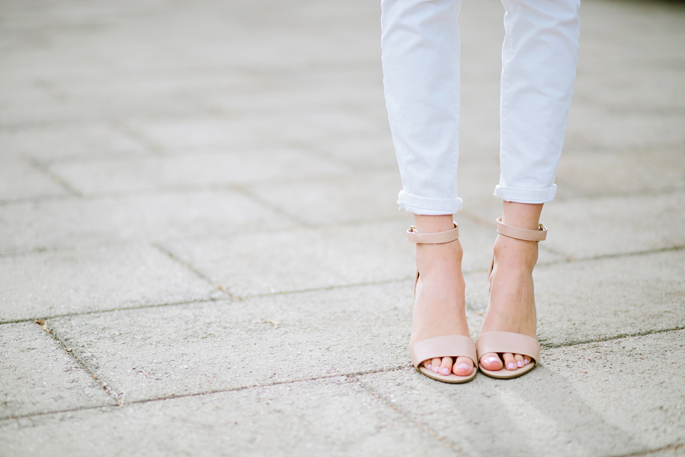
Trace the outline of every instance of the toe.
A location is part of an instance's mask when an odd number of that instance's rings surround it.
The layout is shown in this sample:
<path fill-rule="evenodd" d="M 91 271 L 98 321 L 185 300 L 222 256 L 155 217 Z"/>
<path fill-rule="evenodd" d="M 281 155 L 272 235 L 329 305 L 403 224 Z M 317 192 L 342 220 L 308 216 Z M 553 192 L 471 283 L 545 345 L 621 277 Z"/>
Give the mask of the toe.
<path fill-rule="evenodd" d="M 502 369 L 503 365 L 501 360 L 499 356 L 495 353 L 486 353 L 480 358 L 480 362 L 483 367 L 488 370 L 494 371 L 498 371 Z"/>
<path fill-rule="evenodd" d="M 454 365 L 453 370 L 454 374 L 458 376 L 466 376 L 470 375 L 473 371 L 473 362 L 470 358 L 466 357 L 458 357 Z"/>
<path fill-rule="evenodd" d="M 524 362 L 523 357 L 521 354 L 515 354 L 514 358 L 515 358 L 517 368 L 520 368 L 524 366 Z"/>
<path fill-rule="evenodd" d="M 441 364 L 439 373 L 443 375 L 448 375 L 451 373 L 452 369 L 453 361 L 452 357 L 444 357 Z"/>
<path fill-rule="evenodd" d="M 442 362 L 442 359 L 440 358 L 434 358 L 431 363 L 432 365 L 431 370 L 436 373 L 439 373 Z"/>
<path fill-rule="evenodd" d="M 514 371 L 517 369 L 516 362 L 516 361 L 513 354 L 509 353 L 506 353 L 502 355 L 505 366 L 505 368 L 510 371 Z"/>
<path fill-rule="evenodd" d="M 524 357 L 524 365 L 526 365 L 530 363 L 531 361 L 532 360 L 528 357 Z"/>

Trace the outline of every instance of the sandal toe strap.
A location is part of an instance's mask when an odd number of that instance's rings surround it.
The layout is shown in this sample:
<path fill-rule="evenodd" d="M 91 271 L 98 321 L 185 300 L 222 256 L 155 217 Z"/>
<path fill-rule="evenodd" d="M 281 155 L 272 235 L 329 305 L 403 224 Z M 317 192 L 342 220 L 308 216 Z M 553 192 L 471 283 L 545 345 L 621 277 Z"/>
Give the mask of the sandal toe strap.
<path fill-rule="evenodd" d="M 410 347 L 411 359 L 414 367 L 418 368 L 421 363 L 429 359 L 445 357 L 458 357 L 462 356 L 470 358 L 474 362 L 474 366 L 477 366 L 477 359 L 476 346 L 471 338 L 463 335 L 447 335 L 435 337 L 420 341 Z"/>
<path fill-rule="evenodd" d="M 531 358 L 536 364 L 540 357 L 540 345 L 536 338 L 512 332 L 494 331 L 483 334 L 476 340 L 476 346 L 478 357 L 487 353 L 508 353 L 525 355 Z"/>

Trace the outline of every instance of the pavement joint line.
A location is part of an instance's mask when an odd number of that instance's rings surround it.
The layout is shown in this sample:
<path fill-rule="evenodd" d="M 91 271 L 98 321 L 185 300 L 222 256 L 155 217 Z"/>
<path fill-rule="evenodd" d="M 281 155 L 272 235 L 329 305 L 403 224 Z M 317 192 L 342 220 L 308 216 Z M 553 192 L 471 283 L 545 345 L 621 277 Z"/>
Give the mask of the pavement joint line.
<path fill-rule="evenodd" d="M 147 309 L 171 306 L 177 306 L 206 303 L 212 303 L 222 301 L 217 299 L 209 298 L 207 299 L 192 300 L 177 302 L 152 304 L 136 306 L 122 307 L 99 310 L 80 312 L 68 313 L 38 317 L 33 317 L 18 319 L 2 321 L 0 325 L 12 324 L 30 322 L 34 322 L 37 320 L 43 320 L 47 321 L 51 319 L 55 319 L 67 317 L 75 317 L 110 313 L 122 311 L 128 311 L 140 309 Z"/>
<path fill-rule="evenodd" d="M 400 409 L 387 400 L 385 397 L 364 385 L 361 381 L 357 379 L 359 387 L 369 394 L 382 404 L 392 409 L 406 420 L 418 427 L 423 432 L 442 444 L 462 457 L 467 457 L 463 450 L 455 443 L 450 440 L 446 437 L 442 436 L 434 430 L 426 426 L 419 421 L 407 415 Z"/>
<path fill-rule="evenodd" d="M 264 200 L 258 197 L 251 192 L 245 187 L 240 187 L 235 190 L 242 195 L 264 207 L 273 211 L 285 217 L 295 223 L 309 228 L 313 228 L 314 226 L 285 211 L 280 207 Z"/>
<path fill-rule="evenodd" d="M 219 284 L 215 283 L 209 278 L 200 272 L 187 262 L 179 258 L 170 251 L 164 247 L 159 243 L 154 242 L 150 244 L 163 254 L 167 255 L 170 259 L 179 264 L 216 289 L 223 293 L 228 297 L 232 299 L 236 298 L 235 296 Z"/>
<path fill-rule="evenodd" d="M 178 399 L 191 397 L 195 397 L 247 390 L 263 388 L 282 385 L 302 383 L 327 379 L 348 377 L 346 378 L 352 378 L 364 375 L 380 373 L 386 373 L 408 369 L 407 365 L 387 369 L 371 370 L 349 373 L 344 373 L 327 375 L 303 379 L 297 379 L 264 384 L 258 384 L 247 386 L 240 386 L 235 388 L 221 389 L 210 391 L 176 395 L 175 394 L 159 397 L 148 398 L 126 402 L 119 402 L 115 405 L 100 405 L 47 411 L 21 415 L 0 417 L 0 423 L 24 418 L 28 418 L 36 416 L 44 416 L 72 412 L 105 408 L 109 409 L 123 407 L 130 405 Z"/>
<path fill-rule="evenodd" d="M 678 442 L 659 448 L 643 451 L 635 453 L 616 455 L 608 456 L 611 457 L 637 457 L 648 456 L 659 452 L 680 450 L 685 448 L 685 443 L 681 442 Z"/>
<path fill-rule="evenodd" d="M 399 278 L 363 283 L 357 283 L 298 290 L 239 296 L 235 296 L 218 287 L 207 278 L 188 267 L 192 271 L 216 288 L 227 295 L 227 298 L 237 301 L 274 296 L 335 290 L 356 287 L 393 284 L 413 280 L 413 277 Z M 214 298 L 167 303 L 122 307 L 76 313 L 68 313 L 46 316 L 0 321 L 0 325 L 27 322 L 37 319 L 50 319 L 66 317 L 90 315 L 120 311 L 125 311 L 171 306 L 179 306 L 200 303 L 218 302 L 223 300 Z M 537 264 L 541 266 L 546 266 L 560 264 L 576 263 L 630 256 L 647 255 L 679 251 L 685 249 L 685 245 L 648 251 L 639 251 L 621 254 L 611 254 L 594 257 L 570 260 L 552 261 Z M 594 340 L 586 340 L 557 346 L 542 346 L 551 348 L 571 346 L 575 344 L 598 342 Z M 481 274 L 486 269 L 464 271 L 464 275 Z M 607 340 L 640 335 L 639 333 L 613 337 Z M 681 326 L 670 329 L 658 330 L 654 332 L 681 330 Z M 34 254 L 33 251 L 22 255 Z M 165 250 L 161 248 L 162 252 L 166 254 Z M 0 254 L 0 259 L 4 257 Z M 183 262 L 176 259 L 179 263 Z M 46 251 L 37 251 L 41 253 Z"/>
<path fill-rule="evenodd" d="M 117 131 L 125 135 L 130 139 L 142 145 L 152 152 L 159 156 L 164 156 L 163 150 L 162 146 L 142 134 L 138 131 L 125 124 L 125 123 L 118 119 L 110 119 L 108 123 Z"/>
<path fill-rule="evenodd" d="M 545 344 L 544 342 L 540 342 L 541 347 L 547 349 L 552 349 L 570 347 L 598 343 L 602 343 L 620 339 L 638 337 L 673 332 L 685 330 L 685 326 L 679 326 L 663 329 L 657 329 L 641 331 L 630 333 L 624 333 L 611 336 L 600 339 L 593 339 L 573 341 L 560 344 Z"/>
<path fill-rule="evenodd" d="M 409 369 L 410 365 L 403 365 L 388 369 L 368 370 L 351 373 L 345 373 L 326 375 L 312 378 L 300 379 L 232 388 L 178 395 L 171 395 L 131 401 L 124 404 L 128 405 L 169 400 L 181 398 L 202 396 L 282 385 L 293 384 L 340 377 L 355 378 L 362 376 L 381 373 L 387 373 Z M 116 405 L 101 405 L 33 413 L 29 414 L 4 417 L 0 417 L 0 423 L 17 419 L 81 411 L 95 409 L 124 407 L 123 403 L 119 402 L 117 395 L 108 391 L 117 403 Z M 685 327 L 679 327 L 635 334 L 613 337 L 602 340 L 581 342 L 566 345 L 550 346 L 542 346 L 546 348 L 558 348 L 609 341 L 617 339 L 681 330 L 685 329 Z M 362 388 L 412 422 L 419 426 L 423 430 L 440 441 L 444 439 L 405 415 L 395 407 L 387 402 L 376 394 L 370 391 L 360 383 Z M 679 449 L 685 446 L 685 443 L 676 443 L 666 447 L 635 454 L 627 454 L 612 457 L 634 457 L 645 456 L 662 450 Z M 90 371 L 85 364 L 72 354 L 71 350 L 49 330 L 43 329 L 54 339 L 90 374 Z M 450 443 L 449 447 L 457 452 L 461 452 L 458 448 L 454 449 Z M 91 376 L 97 380 L 96 376 Z"/>
<path fill-rule="evenodd" d="M 48 326 L 45 320 L 36 319 L 34 322 L 39 325 L 42 329 L 62 347 L 68 356 L 78 363 L 79 366 L 95 380 L 120 407 L 123 403 L 123 398 L 120 399 L 120 395 L 116 394 L 105 381 L 99 379 L 96 372 L 89 367 L 87 363 L 82 360 L 75 354 L 74 354 L 72 349 L 67 347 L 65 343 L 56 335 L 53 332 Z"/>
<path fill-rule="evenodd" d="M 66 181 L 60 177 L 49 170 L 49 168 L 34 158 L 29 160 L 29 162 L 35 169 L 41 172 L 73 196 L 76 197 L 81 198 L 83 197 L 82 193 L 72 186 Z"/>

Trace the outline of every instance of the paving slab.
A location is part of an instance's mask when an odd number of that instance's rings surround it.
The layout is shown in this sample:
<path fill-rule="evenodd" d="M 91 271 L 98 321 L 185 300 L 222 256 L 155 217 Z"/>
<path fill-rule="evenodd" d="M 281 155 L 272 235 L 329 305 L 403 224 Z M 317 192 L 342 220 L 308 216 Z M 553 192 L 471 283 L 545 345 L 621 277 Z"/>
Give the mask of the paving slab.
<path fill-rule="evenodd" d="M 407 344 L 409 340 L 412 308 L 411 281 L 406 283 L 351 287 L 322 291 L 257 297 L 229 302 L 203 303 L 49 319 L 48 327 L 101 377 L 114 391 L 132 401 L 176 395 L 191 394 L 370 371 L 393 369 L 409 365 Z"/>
<path fill-rule="evenodd" d="M 0 158 L 0 203 L 19 200 L 57 196 L 71 195 L 70 191 L 66 189 L 52 178 L 36 167 L 23 161 L 15 160 L 5 160 Z"/>
<path fill-rule="evenodd" d="M 659 148 L 653 147 L 648 150 L 627 150 L 618 152 L 592 151 L 585 153 L 574 151 L 562 156 L 556 180 L 560 190 L 558 199 L 570 199 L 584 195 L 602 195 L 619 194 L 650 195 L 661 191 L 668 192 L 685 188 L 685 148 Z M 606 172 L 612 170 L 611 174 Z"/>
<path fill-rule="evenodd" d="M 127 405 L 123 407 L 58 414 L 33 418 L 30 422 L 0 422 L 0 439 L 6 452 L 13 456 L 71 455 L 75 457 L 97 455 L 165 456 L 169 455 L 292 456 L 378 456 L 391 455 L 408 456 L 429 453 L 436 456 L 456 456 L 460 454 L 436 439 L 359 387 L 354 379 L 332 378 L 325 380 L 295 383 L 231 392 Z"/>
<path fill-rule="evenodd" d="M 36 253 L 0 259 L 0 288 L 3 292 L 0 298 L 0 322 L 27 319 L 46 318 L 59 315 L 134 307 L 205 300 L 226 296 L 206 281 L 153 246 L 135 245 L 111 245 L 66 251 Z"/>
<path fill-rule="evenodd" d="M 186 190 L 185 192 L 170 192 L 155 194 L 96 198 L 92 199 L 74 198 L 60 200 L 11 204 L 0 207 L 0 254 L 45 249 L 62 249 L 77 246 L 90 246 L 125 241 L 159 241 L 173 237 L 220 233 L 230 231 L 238 233 L 268 227 L 278 220 L 279 227 L 293 226 L 292 220 L 239 193 L 225 190 L 207 191 Z"/>
<path fill-rule="evenodd" d="M 48 412 L 108 405 L 115 405 L 114 401 L 98 383 L 64 349 L 37 324 L 31 322 L 0 325 L 0 419 Z M 4 440 L 0 439 L 3 455 L 6 450 Z"/>
<path fill-rule="evenodd" d="M 12 157 L 26 159 L 30 158 L 45 163 L 73 158 L 119 156 L 144 156 L 150 153 L 147 147 L 117 128 L 112 123 L 105 122 L 56 123 L 52 123 L 0 129 L 0 148 L 7 159 Z"/>
<path fill-rule="evenodd" d="M 405 370 L 359 376 L 362 385 L 390 403 L 402 414 L 434 432 L 446 441 L 462 448 L 465 455 L 474 456 L 508 455 L 513 456 L 573 456 L 622 455 L 645 452 L 682 442 L 685 437 L 685 398 L 682 393 L 683 366 L 677 360 L 685 355 L 684 331 L 677 331 L 578 346 L 544 350 L 541 365 L 527 376 L 507 381 L 495 380 L 479 374 L 473 382 L 456 386 L 432 381 L 414 371 Z M 425 398 L 441 398 L 440 402 L 427 402 Z"/>
<path fill-rule="evenodd" d="M 685 113 L 663 110 L 650 112 L 618 110 L 611 110 L 604 107 L 578 104 L 571 107 L 567 128 L 568 133 L 581 137 L 596 147 L 600 147 L 617 150 L 640 147 L 669 146 L 685 147 L 685 134 L 680 127 L 685 121 Z"/>
<path fill-rule="evenodd" d="M 164 248 L 224 289 L 237 296 L 244 296 L 367 283 L 412 279 L 415 273 L 414 245 L 406 241 L 406 232 L 410 222 L 399 219 L 389 222 L 326 226 L 314 229 L 302 228 L 281 231 L 229 236 L 181 238 L 162 243 Z M 496 235 L 494 227 L 483 226 L 463 217 L 457 217 L 460 228 L 460 240 L 464 250 L 463 271 L 487 270 L 492 256 L 492 248 Z M 564 257 L 543 251 L 540 258 L 541 263 L 559 261 Z"/>
<path fill-rule="evenodd" d="M 541 343 L 548 347 L 568 345 L 588 341 L 601 340 L 626 335 L 646 333 L 685 327 L 685 250 L 678 251 L 565 263 L 539 265 L 534 272 L 536 299 L 538 314 L 538 336 Z M 467 307 L 480 317 L 473 323 L 475 331 L 479 328 L 488 302 L 486 274 L 476 272 L 465 276 L 467 284 Z"/>
<path fill-rule="evenodd" d="M 387 126 L 379 126 L 369 121 L 367 117 L 351 110 L 344 110 L 334 107 L 320 108 L 315 111 L 297 105 L 286 111 L 268 111 L 232 113 L 201 117 L 177 118 L 148 120 L 143 118 L 126 121 L 131 130 L 138 132 L 140 136 L 171 152 L 191 148 L 213 148 L 220 147 L 241 149 L 263 145 L 281 145 L 288 142 L 305 141 L 329 144 L 341 139 L 375 135 L 380 131 L 384 133 Z"/>
<path fill-rule="evenodd" d="M 401 184 L 398 172 L 370 172 L 364 174 L 358 173 L 348 178 L 330 179 L 322 181 L 311 181 L 299 183 L 250 186 L 250 191 L 259 198 L 280 208 L 285 212 L 311 225 L 320 225 L 340 222 L 377 221 L 399 218 L 410 220 L 408 213 L 399 210 L 396 201 Z"/>
<path fill-rule="evenodd" d="M 186 155 L 170 157 L 127 160 L 102 160 L 52 165 L 49 170 L 66 182 L 73 188 L 85 194 L 104 192 L 117 192 L 188 186 L 257 183 L 262 182 L 295 181 L 314 176 L 318 178 L 329 176 L 334 177 L 349 174 L 344 167 L 296 150 L 281 147 L 266 151 L 254 151 L 202 153 L 198 154 L 191 151 Z"/>
<path fill-rule="evenodd" d="M 600 256 L 625 254 L 652 250 L 669 249 L 685 245 L 685 233 L 682 229 L 685 223 L 685 216 L 681 210 L 685 192 L 678 190 L 666 192 L 641 192 L 637 194 L 605 196 L 597 195 L 577 196 L 546 204 L 542 214 L 541 220 L 549 229 L 547 240 L 540 245 L 571 259 L 590 258 Z M 488 221 L 493 220 L 501 215 L 501 204 L 498 200 L 480 195 L 474 195 L 468 200 L 469 206 L 464 210 L 479 220 Z"/>

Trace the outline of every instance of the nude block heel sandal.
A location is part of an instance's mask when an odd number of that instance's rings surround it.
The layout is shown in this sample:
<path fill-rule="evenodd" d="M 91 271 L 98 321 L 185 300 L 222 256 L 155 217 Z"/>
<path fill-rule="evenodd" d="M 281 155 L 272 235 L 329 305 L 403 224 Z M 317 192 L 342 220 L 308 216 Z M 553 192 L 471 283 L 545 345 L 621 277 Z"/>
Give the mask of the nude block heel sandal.
<path fill-rule="evenodd" d="M 492 331 L 479 336 L 476 342 L 479 369 L 484 374 L 493 378 L 506 379 L 520 376 L 530 371 L 537 366 L 540 356 L 540 346 L 537 338 L 512 332 Z M 487 353 L 505 353 L 520 354 L 531 358 L 531 363 L 512 371 L 503 368 L 497 371 L 486 370 L 480 363 L 480 357 Z M 498 234 L 520 240 L 537 242 L 544 241 L 547 235 L 547 228 L 540 223 L 537 230 L 531 230 L 513 227 L 502 223 L 501 217 L 496 220 Z M 494 266 L 494 257 L 490 270 L 490 275 Z"/>
<path fill-rule="evenodd" d="M 432 379 L 448 383 L 464 383 L 472 380 L 477 374 L 477 363 L 476 346 L 470 337 L 462 335 L 445 335 L 422 340 L 409 346 L 412 363 L 419 372 Z M 456 358 L 461 356 L 469 357 L 474 363 L 473 372 L 467 376 L 458 376 L 453 373 L 446 375 L 436 374 L 421 364 L 425 361 L 433 358 L 452 357 Z M 443 232 L 421 234 L 416 231 L 415 227 L 411 227 L 407 232 L 408 241 L 418 244 L 444 244 L 452 242 L 459 238 L 459 228 L 454 222 L 454 229 Z M 415 293 L 419 275 L 418 270 L 415 279 L 414 291 Z"/>

